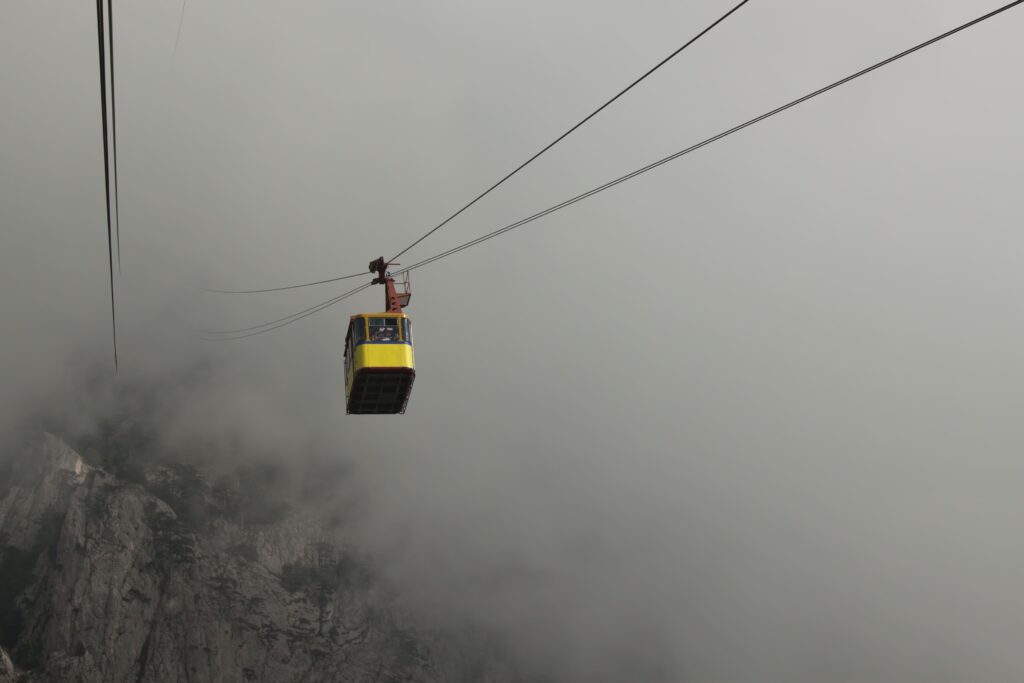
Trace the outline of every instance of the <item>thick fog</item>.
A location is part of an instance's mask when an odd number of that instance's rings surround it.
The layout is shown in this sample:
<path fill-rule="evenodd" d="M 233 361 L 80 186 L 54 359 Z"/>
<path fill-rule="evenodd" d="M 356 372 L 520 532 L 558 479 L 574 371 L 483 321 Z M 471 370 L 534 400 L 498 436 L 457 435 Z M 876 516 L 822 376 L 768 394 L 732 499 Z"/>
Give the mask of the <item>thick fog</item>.
<path fill-rule="evenodd" d="M 336 494 L 352 508 L 350 531 L 424 615 L 499 635 L 498 646 L 527 671 L 566 681 L 1017 681 L 1023 677 L 1024 366 L 1023 99 L 1019 85 L 1024 9 L 1016 9 L 819 99 L 573 207 L 412 274 L 417 380 L 406 416 L 346 417 L 341 351 L 348 314 L 381 309 L 383 293 L 376 287 L 283 329 L 235 342 L 203 343 L 196 330 L 241 328 L 282 317 L 344 292 L 351 283 L 246 297 L 202 293 L 199 287 L 273 287 L 361 271 L 372 257 L 394 255 L 724 12 L 732 3 L 688 2 L 280 2 L 124 2 L 114 2 L 122 271 L 116 278 L 121 370 L 117 381 L 167 392 L 167 431 L 218 438 L 301 466 L 310 449 L 351 464 Z M 77 391 L 93 369 L 112 374 L 95 7 L 68 1 L 0 4 L 0 407 L 5 429 L 32 410 Z M 854 3 L 755 0 L 642 85 L 407 256 L 409 264 L 560 201 L 752 117 L 994 8 L 997 0 L 870 0 Z"/>

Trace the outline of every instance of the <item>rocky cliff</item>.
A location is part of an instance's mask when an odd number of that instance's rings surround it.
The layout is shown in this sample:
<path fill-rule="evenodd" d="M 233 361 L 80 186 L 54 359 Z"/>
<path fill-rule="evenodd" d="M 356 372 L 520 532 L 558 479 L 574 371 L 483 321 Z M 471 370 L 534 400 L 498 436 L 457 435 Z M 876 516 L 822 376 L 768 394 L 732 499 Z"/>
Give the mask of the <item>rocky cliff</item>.
<path fill-rule="evenodd" d="M 87 462 L 60 438 L 47 433 L 26 449 L 0 476 L 0 649 L 0 681 L 158 682 L 333 681 L 511 681 L 515 678 L 495 662 L 485 662 L 451 640 L 417 625 L 376 577 L 372 565 L 313 514 L 299 509 L 247 506 L 245 491 L 228 481 L 208 482 L 201 472 L 186 466 L 154 466 L 129 482 Z"/>

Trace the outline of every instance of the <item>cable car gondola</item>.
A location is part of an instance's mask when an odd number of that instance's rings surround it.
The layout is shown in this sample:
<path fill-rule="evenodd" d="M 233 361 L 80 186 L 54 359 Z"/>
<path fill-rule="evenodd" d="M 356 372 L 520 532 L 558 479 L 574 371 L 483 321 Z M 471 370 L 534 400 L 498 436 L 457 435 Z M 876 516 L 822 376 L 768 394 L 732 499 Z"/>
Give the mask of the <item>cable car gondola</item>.
<path fill-rule="evenodd" d="M 408 272 L 397 287 L 394 279 L 387 270 L 389 264 L 382 257 L 370 263 L 369 271 L 378 274 L 372 283 L 385 285 L 386 309 L 383 313 L 361 313 L 351 316 L 345 342 L 346 392 L 346 413 L 351 414 L 401 414 L 405 412 L 415 377 L 415 369 L 410 318 L 401 310 L 408 305 L 411 295 Z"/>

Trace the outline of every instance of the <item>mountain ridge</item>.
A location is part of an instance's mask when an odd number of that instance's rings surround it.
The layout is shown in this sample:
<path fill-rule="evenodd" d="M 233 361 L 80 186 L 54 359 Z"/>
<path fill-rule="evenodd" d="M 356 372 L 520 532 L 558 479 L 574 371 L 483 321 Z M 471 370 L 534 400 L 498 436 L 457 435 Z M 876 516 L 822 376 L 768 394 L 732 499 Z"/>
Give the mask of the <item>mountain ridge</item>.
<path fill-rule="evenodd" d="M 0 492 L 0 646 L 10 654 L 13 664 L 0 653 L 0 681 L 128 681 L 139 683 L 162 681 L 377 681 L 483 681 L 503 683 L 520 680 L 505 663 L 480 656 L 466 640 L 421 625 L 377 575 L 374 564 L 314 513 L 300 507 L 263 510 L 244 503 L 239 487 L 209 479 L 196 467 L 171 464 L 148 467 L 137 482 L 127 481 L 89 463 L 59 436 L 46 432 L 21 453 Z"/>

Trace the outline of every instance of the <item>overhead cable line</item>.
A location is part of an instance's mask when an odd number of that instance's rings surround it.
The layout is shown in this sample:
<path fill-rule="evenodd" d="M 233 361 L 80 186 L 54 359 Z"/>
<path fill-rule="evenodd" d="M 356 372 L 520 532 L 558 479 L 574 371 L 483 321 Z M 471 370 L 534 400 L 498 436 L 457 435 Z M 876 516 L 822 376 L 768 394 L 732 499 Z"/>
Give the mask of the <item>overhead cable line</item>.
<path fill-rule="evenodd" d="M 714 28 L 750 1 L 742 0 L 730 10 L 628 85 L 599 107 L 506 175 L 447 218 L 390 259 L 394 261 L 450 222 L 516 174 L 590 120 Z M 245 290 L 224 290 L 203 288 L 206 291 L 225 293 L 259 293 L 292 289 L 322 284 L 364 275 L 360 273 L 355 275 L 277 288 Z"/>
<path fill-rule="evenodd" d="M 595 110 L 517 167 L 499 180 L 458 210 L 390 259 L 394 261 L 439 230 L 505 182 L 613 103 L 687 48 L 713 29 L 746 4 L 750 0 L 743 0 L 727 12 L 623 89 Z"/>
<path fill-rule="evenodd" d="M 106 194 L 106 212 L 110 290 L 113 353 L 115 372 L 118 368 L 116 314 L 114 293 L 113 242 L 111 214 L 110 174 L 107 114 L 106 79 L 105 46 L 103 23 L 103 0 L 96 0 L 100 77 L 100 89 L 105 188 Z"/>
<path fill-rule="evenodd" d="M 215 331 L 203 330 L 200 334 L 213 335 L 235 335 L 233 336 L 209 337 L 200 337 L 205 341 L 229 341 L 253 336 L 279 328 L 306 317 L 312 315 L 372 286 L 371 282 L 367 283 L 345 293 L 283 318 L 247 328 L 242 328 L 237 330 Z"/>
<path fill-rule="evenodd" d="M 317 285 L 335 282 L 348 279 L 366 276 L 365 272 L 358 273 L 312 282 L 280 287 L 263 289 L 241 290 L 227 290 L 208 288 L 201 288 L 205 291 L 219 293 L 237 294 L 254 293 L 261 293 L 287 290 Z"/>
<path fill-rule="evenodd" d="M 119 200 L 117 132 L 116 111 L 115 73 L 114 54 L 114 33 L 112 11 L 112 0 L 107 0 L 108 28 L 108 39 L 110 58 L 110 88 L 111 134 L 113 147 L 112 154 L 113 165 L 114 209 L 114 224 L 115 230 L 118 274 L 121 275 L 121 250 L 119 224 Z"/>
<path fill-rule="evenodd" d="M 172 61 L 177 52 L 180 41 L 185 13 L 187 0 L 183 0 L 182 3 L 175 43 L 172 55 Z"/>
<path fill-rule="evenodd" d="M 636 177 L 774 116 L 883 67 L 1021 4 L 1024 0 L 1016 0 L 995 10 L 846 77 L 736 126 L 590 190 L 504 227 L 397 271 L 396 275 L 411 271 L 464 250 L 541 218 Z"/>
<path fill-rule="evenodd" d="M 1024 0 L 1015 0 L 999 8 L 837 81 L 700 142 L 558 204 L 482 236 L 396 271 L 396 276 L 425 266 L 527 224 L 638 176 L 776 115 L 885 66 L 1002 13 L 1024 2 Z M 221 339 L 207 339 L 211 341 L 223 341 L 256 335 L 286 325 L 331 306 L 371 285 L 366 285 L 287 317 L 243 330 L 259 330 L 236 337 L 228 337 Z M 230 330 L 213 334 L 231 334 Z"/>

